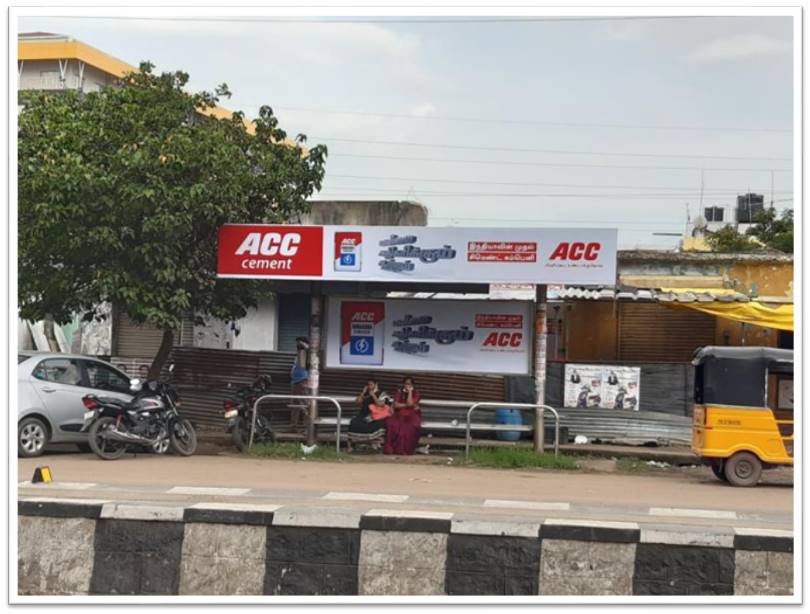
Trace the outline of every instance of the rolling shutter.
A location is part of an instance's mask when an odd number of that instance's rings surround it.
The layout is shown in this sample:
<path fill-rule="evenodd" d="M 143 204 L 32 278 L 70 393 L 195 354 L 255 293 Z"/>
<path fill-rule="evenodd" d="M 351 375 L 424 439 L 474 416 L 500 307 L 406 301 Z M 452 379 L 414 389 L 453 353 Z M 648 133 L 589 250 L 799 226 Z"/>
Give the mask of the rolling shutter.
<path fill-rule="evenodd" d="M 715 341 L 716 317 L 698 311 L 674 309 L 655 303 L 621 303 L 620 307 L 619 338 L 619 360 L 634 362 L 689 362 L 697 348 L 707 345 L 713 345 Z"/>
<path fill-rule="evenodd" d="M 138 325 L 133 322 L 122 309 L 114 309 L 114 324 L 113 329 L 114 347 L 113 351 L 116 357 L 135 358 L 154 358 L 160 346 L 162 338 L 162 331 L 155 327 L 147 325 Z"/>
<path fill-rule="evenodd" d="M 278 294 L 278 301 L 278 341 L 277 348 L 279 352 L 296 352 L 296 346 L 295 338 L 300 337 L 309 337 L 309 318 L 311 307 L 310 295 L 306 294 Z"/>

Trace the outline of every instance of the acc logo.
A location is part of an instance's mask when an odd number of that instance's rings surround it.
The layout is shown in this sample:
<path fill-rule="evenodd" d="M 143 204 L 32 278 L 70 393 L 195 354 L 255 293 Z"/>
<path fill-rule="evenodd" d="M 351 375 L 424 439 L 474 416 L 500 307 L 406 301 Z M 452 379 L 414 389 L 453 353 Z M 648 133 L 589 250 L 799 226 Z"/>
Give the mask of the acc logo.
<path fill-rule="evenodd" d="M 292 232 L 288 233 L 269 232 L 263 234 L 258 232 L 248 234 L 236 252 L 236 255 L 248 254 L 255 255 L 273 256 L 278 255 L 287 257 L 296 255 L 301 241 L 301 234 Z"/>
<path fill-rule="evenodd" d="M 502 333 L 492 332 L 487 337 L 483 343 L 482 346 L 503 347 L 520 347 L 522 342 L 523 333 L 517 332 L 500 332 Z"/>
<path fill-rule="evenodd" d="M 585 260 L 592 261 L 597 259 L 601 248 L 601 244 L 597 242 L 590 242 L 590 243 L 576 242 L 572 243 L 564 242 L 559 244 L 549 258 L 551 260 L 574 260 L 572 261 Z"/>
<path fill-rule="evenodd" d="M 374 322 L 375 316 L 374 312 L 355 312 L 352 316 L 351 321 L 368 322 Z"/>

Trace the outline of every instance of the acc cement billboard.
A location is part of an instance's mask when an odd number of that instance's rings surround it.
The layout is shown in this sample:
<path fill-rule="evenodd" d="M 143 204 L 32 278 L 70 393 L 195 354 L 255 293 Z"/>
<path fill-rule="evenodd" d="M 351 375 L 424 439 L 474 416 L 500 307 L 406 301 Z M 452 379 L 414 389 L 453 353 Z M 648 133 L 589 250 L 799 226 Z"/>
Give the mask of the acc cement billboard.
<path fill-rule="evenodd" d="M 611 229 L 492 228 L 345 226 L 237 225 L 225 225 L 220 228 L 218 247 L 218 277 L 358 281 L 563 284 L 614 284 L 616 275 L 617 230 Z"/>

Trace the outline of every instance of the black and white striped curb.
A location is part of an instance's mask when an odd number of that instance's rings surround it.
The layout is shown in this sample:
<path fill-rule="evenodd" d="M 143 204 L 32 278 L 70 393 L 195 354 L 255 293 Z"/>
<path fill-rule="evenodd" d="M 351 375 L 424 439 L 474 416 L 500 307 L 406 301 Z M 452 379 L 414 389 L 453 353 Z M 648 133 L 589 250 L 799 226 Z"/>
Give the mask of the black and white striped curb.
<path fill-rule="evenodd" d="M 379 509 L 365 511 L 286 507 L 245 503 L 198 502 L 186 507 L 144 505 L 83 499 L 30 498 L 19 501 L 19 595 L 387 595 L 793 595 L 793 533 L 766 529 L 726 529 L 549 518 L 537 523 L 467 520 L 449 512 Z"/>

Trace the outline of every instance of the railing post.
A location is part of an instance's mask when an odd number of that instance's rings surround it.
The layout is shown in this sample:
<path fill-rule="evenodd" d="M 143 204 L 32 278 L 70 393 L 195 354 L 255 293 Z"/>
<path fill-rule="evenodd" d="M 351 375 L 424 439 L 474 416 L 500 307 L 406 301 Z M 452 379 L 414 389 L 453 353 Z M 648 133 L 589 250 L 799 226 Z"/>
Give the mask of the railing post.
<path fill-rule="evenodd" d="M 539 406 L 535 408 L 534 437 L 534 451 L 537 453 L 544 453 L 544 412 L 543 408 Z"/>
<path fill-rule="evenodd" d="M 258 411 L 259 403 L 266 399 L 306 400 L 315 403 L 319 400 L 328 401 L 335 405 L 337 411 L 336 426 L 336 454 L 340 456 L 340 440 L 342 411 L 342 407 L 338 401 L 333 397 L 310 395 L 267 394 L 260 397 L 254 402 L 253 409 L 248 447 L 249 450 L 252 447 L 255 430 L 256 418 Z"/>

